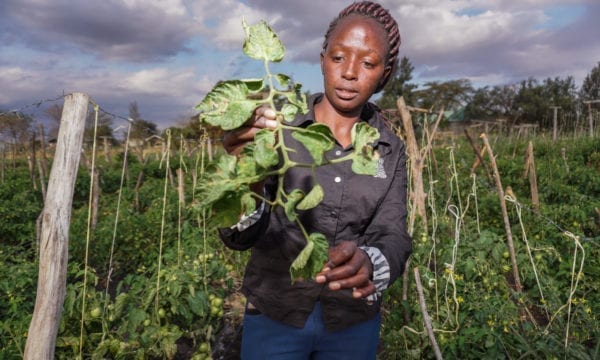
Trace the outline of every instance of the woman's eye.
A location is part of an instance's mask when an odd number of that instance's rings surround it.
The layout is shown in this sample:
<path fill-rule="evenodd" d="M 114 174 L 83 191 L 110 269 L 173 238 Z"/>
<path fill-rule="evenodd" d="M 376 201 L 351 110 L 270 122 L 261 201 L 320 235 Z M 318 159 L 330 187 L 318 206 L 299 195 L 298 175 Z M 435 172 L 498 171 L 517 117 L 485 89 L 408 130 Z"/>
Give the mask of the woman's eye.
<path fill-rule="evenodd" d="M 363 62 L 364 67 L 370 69 L 374 67 L 375 65 L 373 63 L 367 62 Z"/>
<path fill-rule="evenodd" d="M 342 61 L 343 57 L 342 59 L 342 56 L 332 56 L 332 60 L 335 62 L 339 62 Z"/>

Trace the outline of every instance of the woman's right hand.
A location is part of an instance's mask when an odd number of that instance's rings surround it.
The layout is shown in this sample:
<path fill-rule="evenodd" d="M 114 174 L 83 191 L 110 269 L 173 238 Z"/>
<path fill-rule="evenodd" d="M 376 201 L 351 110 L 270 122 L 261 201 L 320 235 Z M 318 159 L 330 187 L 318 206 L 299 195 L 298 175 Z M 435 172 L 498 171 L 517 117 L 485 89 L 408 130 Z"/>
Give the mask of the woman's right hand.
<path fill-rule="evenodd" d="M 244 125 L 237 129 L 225 132 L 223 142 L 224 147 L 228 154 L 233 155 L 239 154 L 245 145 L 254 140 L 255 133 L 264 128 L 275 129 L 278 124 L 276 120 L 276 113 L 272 108 L 265 106 L 256 108 L 249 120 Z"/>

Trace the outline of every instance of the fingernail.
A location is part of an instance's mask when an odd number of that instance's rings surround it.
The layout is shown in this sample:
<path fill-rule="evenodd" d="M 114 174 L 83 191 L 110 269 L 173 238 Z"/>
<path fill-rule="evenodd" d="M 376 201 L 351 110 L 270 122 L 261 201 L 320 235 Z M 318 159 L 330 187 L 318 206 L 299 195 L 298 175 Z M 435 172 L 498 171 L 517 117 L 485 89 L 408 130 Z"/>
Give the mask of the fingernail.
<path fill-rule="evenodd" d="M 267 128 L 274 129 L 277 127 L 278 123 L 277 121 L 273 120 L 267 120 L 269 119 L 265 120 L 265 124 Z"/>
<path fill-rule="evenodd" d="M 360 298 L 362 297 L 362 293 L 358 292 L 359 291 L 354 291 L 352 294 L 353 297 L 356 298 Z"/>
<path fill-rule="evenodd" d="M 342 287 L 341 286 L 340 284 L 336 282 L 333 282 L 329 284 L 329 288 L 332 290 L 338 290 Z"/>
<path fill-rule="evenodd" d="M 274 119 L 276 116 L 276 112 L 272 109 L 268 108 L 270 109 L 266 109 L 263 114 L 265 117 L 272 118 Z"/>
<path fill-rule="evenodd" d="M 315 280 L 318 283 L 324 283 L 326 281 L 326 277 L 322 275 L 320 275 L 316 277 Z"/>
<path fill-rule="evenodd" d="M 327 272 L 331 270 L 329 267 L 326 267 L 322 269 L 322 272 Z"/>

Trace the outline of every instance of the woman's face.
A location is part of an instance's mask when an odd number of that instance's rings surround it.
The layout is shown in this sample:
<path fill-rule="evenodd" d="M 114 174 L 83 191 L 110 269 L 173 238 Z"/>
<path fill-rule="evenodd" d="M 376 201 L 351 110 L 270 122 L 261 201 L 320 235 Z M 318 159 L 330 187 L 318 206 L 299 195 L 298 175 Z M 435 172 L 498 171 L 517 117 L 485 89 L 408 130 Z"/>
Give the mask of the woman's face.
<path fill-rule="evenodd" d="M 363 106 L 367 102 L 382 80 L 386 70 L 385 63 L 388 50 L 387 37 L 384 29 L 376 20 L 358 15 L 350 15 L 339 22 L 335 29 L 331 32 L 326 49 L 321 54 L 321 65 L 324 78 L 324 85 L 326 98 L 336 110 L 344 114 L 358 116 Z"/>

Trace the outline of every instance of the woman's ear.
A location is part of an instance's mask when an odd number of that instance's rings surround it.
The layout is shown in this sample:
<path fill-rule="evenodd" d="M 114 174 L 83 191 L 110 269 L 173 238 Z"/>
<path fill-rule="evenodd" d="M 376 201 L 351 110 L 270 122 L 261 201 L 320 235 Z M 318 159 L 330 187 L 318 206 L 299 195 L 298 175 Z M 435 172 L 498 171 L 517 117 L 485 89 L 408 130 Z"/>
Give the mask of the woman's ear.
<path fill-rule="evenodd" d="M 324 59 L 324 51 L 321 51 L 320 54 L 320 61 L 321 73 L 324 74 L 324 69 L 323 65 Z"/>
<path fill-rule="evenodd" d="M 392 66 L 388 65 L 386 65 L 384 69 L 384 72 L 380 80 L 379 87 L 383 87 L 386 84 L 390 77 L 393 69 Z"/>

